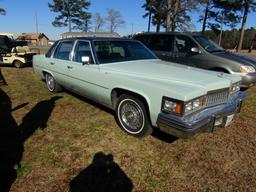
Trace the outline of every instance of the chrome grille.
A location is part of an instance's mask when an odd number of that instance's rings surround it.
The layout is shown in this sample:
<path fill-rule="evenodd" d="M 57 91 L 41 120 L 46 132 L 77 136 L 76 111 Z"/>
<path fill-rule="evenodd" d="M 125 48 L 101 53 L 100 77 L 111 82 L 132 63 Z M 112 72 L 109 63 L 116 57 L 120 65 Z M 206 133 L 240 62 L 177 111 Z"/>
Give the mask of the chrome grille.
<path fill-rule="evenodd" d="M 229 99 L 229 89 L 223 89 L 225 90 L 221 89 L 223 90 L 218 90 L 213 92 L 209 92 L 206 96 L 206 106 L 208 107 L 218 105 L 225 103 L 227 103 Z"/>

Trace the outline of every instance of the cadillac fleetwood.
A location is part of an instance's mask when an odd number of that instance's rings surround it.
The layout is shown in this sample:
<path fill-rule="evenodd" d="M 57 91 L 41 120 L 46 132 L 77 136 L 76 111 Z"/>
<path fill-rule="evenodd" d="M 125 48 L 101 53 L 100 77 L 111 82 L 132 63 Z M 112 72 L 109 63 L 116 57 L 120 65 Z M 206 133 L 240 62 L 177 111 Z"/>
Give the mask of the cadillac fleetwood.
<path fill-rule="evenodd" d="M 60 91 L 63 87 L 76 93 L 93 100 L 103 105 L 115 110 L 115 117 L 118 124 L 125 132 L 137 137 L 142 137 L 151 133 L 154 128 L 158 128 L 165 132 L 181 138 L 188 138 L 199 132 L 209 132 L 213 131 L 215 127 L 226 127 L 230 125 L 236 115 L 240 110 L 244 95 L 240 90 L 240 85 L 241 77 L 224 73 L 209 71 L 205 70 L 163 61 L 157 58 L 151 51 L 138 41 L 118 38 L 95 38 L 97 37 L 83 38 L 77 38 L 63 39 L 56 42 L 50 49 L 46 55 L 36 55 L 33 59 L 33 66 L 34 70 L 41 78 L 45 80 L 49 91 L 56 92 Z"/>

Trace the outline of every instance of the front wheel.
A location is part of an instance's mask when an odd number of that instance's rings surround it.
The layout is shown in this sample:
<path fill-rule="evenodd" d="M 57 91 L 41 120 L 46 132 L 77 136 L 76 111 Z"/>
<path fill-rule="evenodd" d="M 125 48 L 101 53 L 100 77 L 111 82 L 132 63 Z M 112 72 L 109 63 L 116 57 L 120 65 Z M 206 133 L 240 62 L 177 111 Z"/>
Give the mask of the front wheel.
<path fill-rule="evenodd" d="M 22 68 L 24 65 L 24 63 L 20 62 L 22 61 L 16 60 L 13 62 L 14 67 L 18 68 Z"/>
<path fill-rule="evenodd" d="M 45 78 L 48 90 L 51 92 L 60 92 L 62 90 L 61 86 L 57 83 L 53 76 L 47 73 L 45 76 Z"/>
<path fill-rule="evenodd" d="M 140 100 L 135 97 L 128 95 L 123 94 L 119 98 L 116 106 L 116 110 L 115 117 L 118 124 L 125 132 L 131 135 L 138 137 L 143 137 L 152 133 L 153 130 L 149 120 L 147 112 L 144 105 Z"/>

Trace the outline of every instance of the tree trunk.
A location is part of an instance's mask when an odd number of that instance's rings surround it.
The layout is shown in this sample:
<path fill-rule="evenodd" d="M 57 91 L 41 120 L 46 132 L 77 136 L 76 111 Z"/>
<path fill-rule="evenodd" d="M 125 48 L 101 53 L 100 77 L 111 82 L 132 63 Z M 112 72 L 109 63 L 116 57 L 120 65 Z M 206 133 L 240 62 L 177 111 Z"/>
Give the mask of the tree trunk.
<path fill-rule="evenodd" d="M 240 32 L 241 30 L 240 35 L 240 37 L 238 46 L 237 51 L 240 52 L 242 48 L 243 40 L 244 36 L 244 32 L 246 23 L 249 10 L 249 5 L 250 7 L 251 0 L 246 0 L 244 7 L 244 13 L 243 17 Z"/>
<path fill-rule="evenodd" d="M 171 26 L 171 31 L 174 32 L 176 28 L 176 24 L 178 16 L 177 14 L 178 12 L 180 1 L 181 0 L 175 0 L 174 8 L 174 12 L 172 21 Z"/>
<path fill-rule="evenodd" d="M 156 32 L 160 32 L 160 30 L 161 22 L 158 22 L 156 26 Z"/>
<path fill-rule="evenodd" d="M 71 20 L 69 16 L 68 21 L 68 26 L 69 32 L 72 32 L 71 24 Z"/>
<path fill-rule="evenodd" d="M 248 52 L 249 53 L 251 53 L 253 49 L 253 46 L 256 41 L 256 32 L 254 36 L 254 37 L 251 42 Z"/>
<path fill-rule="evenodd" d="M 204 18 L 202 28 L 202 33 L 204 33 L 206 28 L 206 23 L 208 15 L 209 10 L 209 6 L 210 0 L 208 0 L 206 4 L 206 6 Z"/>
<path fill-rule="evenodd" d="M 152 13 L 150 10 L 149 14 L 148 27 L 148 32 L 150 32 L 151 23 Z"/>
<path fill-rule="evenodd" d="M 167 0 L 167 6 L 166 21 L 166 32 L 169 32 L 171 27 L 171 20 L 170 16 L 171 12 L 171 0 Z"/>
<path fill-rule="evenodd" d="M 162 15 L 163 17 L 162 11 L 163 1 L 165 0 L 161 0 L 160 5 L 159 3 L 157 10 L 158 10 L 157 17 L 156 15 L 157 21 L 156 20 L 157 25 L 156 28 L 156 32 L 160 32 L 160 28 L 162 23 Z"/>

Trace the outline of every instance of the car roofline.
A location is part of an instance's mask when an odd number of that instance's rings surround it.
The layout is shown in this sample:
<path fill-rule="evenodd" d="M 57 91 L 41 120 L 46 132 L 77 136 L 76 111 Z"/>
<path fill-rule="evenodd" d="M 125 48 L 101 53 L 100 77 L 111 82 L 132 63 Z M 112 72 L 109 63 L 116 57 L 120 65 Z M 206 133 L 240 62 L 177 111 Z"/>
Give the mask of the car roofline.
<path fill-rule="evenodd" d="M 107 41 L 136 41 L 136 40 L 124 38 L 114 37 L 73 37 L 69 38 L 64 38 L 59 40 L 59 41 L 63 41 L 72 40 L 72 41 L 79 40 L 86 40 L 91 41 L 100 40 L 104 41 L 102 40 Z"/>

